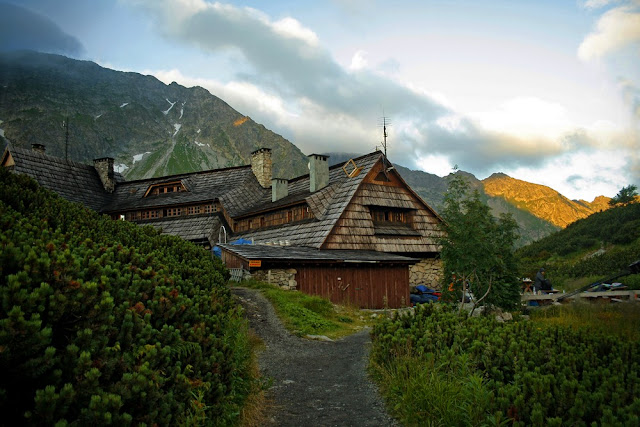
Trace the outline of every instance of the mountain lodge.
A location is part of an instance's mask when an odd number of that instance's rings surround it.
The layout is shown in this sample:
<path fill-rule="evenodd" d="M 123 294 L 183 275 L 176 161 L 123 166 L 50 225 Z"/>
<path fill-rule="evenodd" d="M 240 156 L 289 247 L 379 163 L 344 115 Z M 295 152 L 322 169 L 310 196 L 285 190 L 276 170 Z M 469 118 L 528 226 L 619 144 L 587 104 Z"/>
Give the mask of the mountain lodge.
<path fill-rule="evenodd" d="M 43 145 L 34 144 L 32 150 L 8 146 L 2 157 L 2 166 L 32 177 L 45 187 L 73 202 L 77 202 L 113 218 L 152 226 L 164 233 L 178 236 L 209 248 L 220 247 L 223 262 L 228 268 L 280 286 L 326 297 L 335 302 L 349 302 L 364 308 L 402 307 L 409 304 L 409 285 L 425 284 L 434 288 L 440 276 L 439 245 L 441 219 L 408 185 L 379 150 L 351 160 L 343 165 L 329 166 L 327 156 L 313 154 L 309 156 L 309 174 L 289 180 L 272 177 L 271 149 L 263 148 L 253 151 L 250 165 L 138 180 L 128 181 L 115 171 L 113 158 L 96 159 L 92 166 L 47 155 Z M 248 245 L 229 244 L 238 239 L 253 243 Z"/>

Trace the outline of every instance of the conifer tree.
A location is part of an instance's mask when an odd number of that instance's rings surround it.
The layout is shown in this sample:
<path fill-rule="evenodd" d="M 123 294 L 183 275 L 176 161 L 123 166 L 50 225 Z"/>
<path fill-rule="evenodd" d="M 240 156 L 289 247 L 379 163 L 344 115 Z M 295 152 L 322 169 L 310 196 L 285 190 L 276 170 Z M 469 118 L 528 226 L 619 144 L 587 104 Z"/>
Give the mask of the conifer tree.
<path fill-rule="evenodd" d="M 446 235 L 441 240 L 445 283 L 444 290 L 458 294 L 465 289 L 470 289 L 477 301 L 482 298 L 482 304 L 491 305 L 506 309 L 514 309 L 519 301 L 519 286 L 516 276 L 516 260 L 514 256 L 514 247 L 517 237 L 517 225 L 510 214 L 502 214 L 497 220 L 491 215 L 490 208 L 481 200 L 478 190 L 472 192 L 467 181 L 460 174 L 456 174 L 450 183 L 444 201 L 442 216 L 445 222 L 443 226 Z"/>

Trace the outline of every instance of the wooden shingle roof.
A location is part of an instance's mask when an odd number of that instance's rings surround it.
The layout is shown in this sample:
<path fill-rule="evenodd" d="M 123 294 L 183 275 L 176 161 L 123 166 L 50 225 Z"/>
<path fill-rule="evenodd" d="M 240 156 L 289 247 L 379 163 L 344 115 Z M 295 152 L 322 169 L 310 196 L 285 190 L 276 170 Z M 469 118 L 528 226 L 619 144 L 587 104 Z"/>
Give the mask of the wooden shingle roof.
<path fill-rule="evenodd" d="M 398 255 L 383 252 L 355 250 L 323 250 L 305 247 L 283 246 L 253 245 L 238 245 L 226 244 L 219 246 L 224 250 L 232 253 L 247 260 L 278 261 L 286 262 L 295 260 L 296 262 L 305 261 L 313 262 L 350 263 L 390 263 L 413 264 L 419 261 L 419 259 Z"/>
<path fill-rule="evenodd" d="M 266 243 L 286 241 L 291 245 L 320 248 L 369 171 L 382 157 L 382 153 L 378 151 L 353 159 L 362 172 L 354 177 L 348 177 L 342 169 L 342 165 L 337 165 L 330 168 L 329 173 L 329 184 L 326 188 L 312 194 L 309 190 L 309 175 L 302 176 L 289 182 L 289 200 L 306 200 L 314 214 L 321 214 L 316 220 L 297 223 L 289 223 L 273 229 L 254 230 L 239 234 L 243 237 L 252 238 L 257 243 Z M 265 206 L 269 206 L 270 202 L 266 198 L 261 201 Z"/>
<path fill-rule="evenodd" d="M 147 221 L 139 221 L 138 225 L 150 225 L 157 229 L 161 230 L 162 234 L 167 234 L 177 236 L 183 239 L 200 243 L 216 244 L 217 240 L 217 233 L 221 225 L 221 221 L 219 215 L 196 215 L 198 216 L 173 217 Z"/>
<path fill-rule="evenodd" d="M 243 209 L 247 205 L 253 202 L 247 189 L 252 187 L 252 183 L 259 187 L 250 166 L 237 167 L 213 170 L 125 182 L 118 185 L 110 203 L 105 207 L 104 212 L 120 212 L 130 210 L 161 207 L 211 201 L 218 199 L 222 199 L 229 193 L 243 189 L 240 193 L 243 197 L 233 198 L 229 212 L 239 209 Z M 189 191 L 144 196 L 150 186 L 176 181 L 181 181 Z M 238 207 L 233 206 L 234 202 Z"/>
<path fill-rule="evenodd" d="M 57 193 L 69 201 L 80 203 L 93 210 L 100 211 L 109 203 L 111 195 L 105 191 L 97 171 L 92 166 L 52 156 L 24 148 L 9 146 L 5 151 L 4 158 L 9 152 L 15 163 L 13 167 L 13 172 L 27 175 L 35 179 L 42 186 Z M 125 181 L 119 173 L 114 173 L 114 179 L 118 182 Z"/>

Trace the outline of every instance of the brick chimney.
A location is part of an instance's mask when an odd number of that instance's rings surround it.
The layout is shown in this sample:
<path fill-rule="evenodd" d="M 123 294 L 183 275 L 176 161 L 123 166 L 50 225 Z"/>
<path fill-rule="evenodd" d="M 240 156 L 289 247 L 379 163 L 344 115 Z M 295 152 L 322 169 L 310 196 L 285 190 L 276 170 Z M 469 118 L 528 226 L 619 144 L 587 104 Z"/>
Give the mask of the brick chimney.
<path fill-rule="evenodd" d="M 313 192 L 317 191 L 325 187 L 329 184 L 329 171 L 328 156 L 316 154 L 312 154 L 308 156 L 309 160 L 310 180 L 310 191 Z"/>
<path fill-rule="evenodd" d="M 32 151 L 37 152 L 41 154 L 45 154 L 46 150 L 46 149 L 45 145 L 41 144 L 34 143 L 30 145 L 32 146 Z"/>
<path fill-rule="evenodd" d="M 272 180 L 272 170 L 271 149 L 267 148 L 260 148 L 252 153 L 251 164 L 252 171 L 263 188 L 269 188 Z"/>
<path fill-rule="evenodd" d="M 288 180 L 280 178 L 275 178 L 271 180 L 272 196 L 272 202 L 282 199 L 288 195 Z"/>
<path fill-rule="evenodd" d="M 114 159 L 109 157 L 104 157 L 106 158 L 94 159 L 94 167 L 98 173 L 104 188 L 107 192 L 111 193 L 115 190 L 114 167 Z"/>

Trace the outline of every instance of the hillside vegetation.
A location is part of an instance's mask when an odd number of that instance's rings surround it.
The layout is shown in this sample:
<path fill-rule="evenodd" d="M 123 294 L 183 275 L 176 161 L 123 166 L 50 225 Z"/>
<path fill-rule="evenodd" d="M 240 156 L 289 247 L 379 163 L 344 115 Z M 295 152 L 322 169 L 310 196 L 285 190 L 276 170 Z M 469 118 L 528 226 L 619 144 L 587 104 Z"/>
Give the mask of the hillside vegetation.
<path fill-rule="evenodd" d="M 521 266 L 521 274 L 532 277 L 540 267 L 546 267 L 548 276 L 556 286 L 570 288 L 595 279 L 616 274 L 633 262 L 640 258 L 640 202 L 600 212 L 570 224 L 567 228 L 538 241 L 521 248 L 517 252 Z M 633 275 L 619 280 L 636 288 L 640 286 L 638 275 Z"/>
<path fill-rule="evenodd" d="M 101 425 L 108 424 L 123 425 L 234 424 L 251 384 L 249 370 L 251 358 L 243 320 L 237 311 L 225 283 L 227 270 L 206 251 L 175 237 L 160 235 L 152 228 L 109 219 L 63 199 L 41 188 L 32 179 L 0 170 L 0 371 L 0 409 L 6 425 Z"/>

